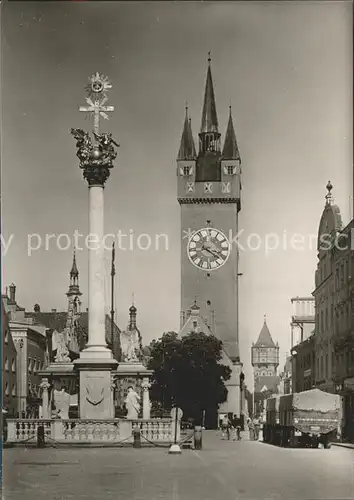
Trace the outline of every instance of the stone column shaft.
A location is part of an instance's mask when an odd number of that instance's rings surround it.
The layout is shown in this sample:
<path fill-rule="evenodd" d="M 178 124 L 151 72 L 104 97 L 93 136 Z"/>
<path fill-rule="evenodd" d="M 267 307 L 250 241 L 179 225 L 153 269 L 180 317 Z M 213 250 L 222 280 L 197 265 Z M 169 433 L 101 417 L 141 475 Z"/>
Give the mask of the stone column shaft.
<path fill-rule="evenodd" d="M 89 279 L 88 283 L 89 303 L 89 320 L 88 324 L 89 328 L 88 343 L 87 347 L 106 347 L 105 334 L 105 311 L 104 278 L 105 274 L 104 265 L 104 249 L 103 245 L 104 227 L 104 186 L 94 185 L 89 187 L 89 230 L 93 243 L 89 247 Z"/>

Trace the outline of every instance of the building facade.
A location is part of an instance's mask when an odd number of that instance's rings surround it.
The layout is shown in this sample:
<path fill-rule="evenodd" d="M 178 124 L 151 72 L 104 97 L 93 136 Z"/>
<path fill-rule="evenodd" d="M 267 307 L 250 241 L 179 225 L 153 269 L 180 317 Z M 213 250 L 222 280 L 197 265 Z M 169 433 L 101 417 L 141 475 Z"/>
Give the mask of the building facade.
<path fill-rule="evenodd" d="M 251 362 L 254 373 L 254 414 L 260 414 L 263 409 L 264 400 L 272 394 L 277 393 L 280 381 L 280 377 L 277 375 L 277 371 L 279 364 L 279 347 L 278 343 L 274 343 L 265 318 L 264 317 L 264 322 L 256 343 L 252 343 L 251 354 Z"/>
<path fill-rule="evenodd" d="M 354 306 L 353 275 L 354 269 L 353 258 L 353 220 L 344 228 L 339 208 L 334 202 L 331 192 L 333 187 L 329 181 L 327 185 L 327 191 L 325 207 L 322 214 L 318 234 L 318 261 L 315 279 L 316 288 L 313 293 L 316 305 L 315 350 L 316 364 L 316 386 L 326 391 L 340 394 L 342 398 L 343 419 L 342 428 L 343 440 L 354 442 Z"/>
<path fill-rule="evenodd" d="M 336 240 L 342 228 L 342 220 L 339 208 L 334 202 L 331 193 L 332 185 L 328 182 L 325 206 L 322 214 L 319 226 L 317 246 L 318 256 L 317 268 L 315 274 L 315 289 L 313 293 L 315 300 L 316 319 L 315 324 L 316 377 L 316 386 L 325 391 L 335 393 L 335 387 L 332 378 L 333 359 L 334 359 L 332 340 L 334 329 L 334 311 L 335 277 L 333 254 Z"/>
<path fill-rule="evenodd" d="M 6 411 L 8 416 L 14 416 L 17 412 L 17 382 L 16 378 L 17 366 L 17 352 L 11 335 L 8 317 L 5 310 L 4 298 L 2 298 L 1 304 L 2 324 L 1 322 L 2 340 L 2 385 L 3 383 L 2 392 L 2 408 Z"/>
<path fill-rule="evenodd" d="M 238 215 L 241 208 L 241 161 L 234 129 L 231 108 L 223 147 L 221 143 L 211 69 L 211 61 L 209 56 L 199 139 L 199 152 L 196 152 L 188 110 L 186 112 L 180 147 L 177 158 L 177 197 L 181 210 L 181 328 L 187 319 L 187 313 L 196 298 L 202 316 L 214 334 L 222 341 L 225 352 L 232 364 L 234 374 L 228 384 L 228 400 L 222 411 L 226 413 L 231 412 L 240 415 L 241 398 L 239 380 L 241 369 L 238 336 L 238 265 L 239 257 L 237 247 L 232 245 L 232 238 L 238 234 Z"/>
<path fill-rule="evenodd" d="M 332 363 L 332 377 L 336 392 L 340 394 L 342 398 L 343 408 L 343 427 L 342 431 L 344 440 L 354 443 L 354 288 L 353 284 L 354 266 L 354 254 L 352 244 L 354 233 L 354 221 L 352 220 L 341 232 L 338 239 L 338 244 L 334 250 L 333 257 L 334 270 L 335 274 L 334 319 L 333 318 L 334 329 L 332 339 L 333 354 Z"/>
<path fill-rule="evenodd" d="M 45 327 L 42 325 L 35 325 L 32 319 L 25 316 L 25 309 L 18 305 L 16 299 L 16 287 L 13 283 L 9 288 L 9 295 L 5 294 L 3 297 L 4 308 L 8 317 L 10 334 L 16 350 L 16 413 L 23 418 L 28 417 L 34 417 L 38 416 L 40 401 L 40 388 L 41 378 L 37 373 L 44 368 L 46 353 L 46 344 Z"/>
<path fill-rule="evenodd" d="M 316 367 L 315 344 L 315 336 L 314 333 L 306 339 L 296 345 L 292 350 L 292 392 L 300 392 L 312 389 L 316 386 Z"/>

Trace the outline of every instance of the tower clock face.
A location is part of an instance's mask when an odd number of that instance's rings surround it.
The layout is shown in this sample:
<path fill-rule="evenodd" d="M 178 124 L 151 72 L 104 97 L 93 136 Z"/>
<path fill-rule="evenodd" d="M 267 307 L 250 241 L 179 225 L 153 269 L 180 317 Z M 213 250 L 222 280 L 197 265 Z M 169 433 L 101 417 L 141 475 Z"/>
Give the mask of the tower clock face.
<path fill-rule="evenodd" d="M 207 227 L 199 230 L 194 233 L 189 240 L 187 246 L 187 251 L 189 259 L 194 266 L 203 270 L 210 271 L 218 269 L 224 265 L 230 256 L 231 246 L 229 241 L 225 234 L 215 228 Z"/>

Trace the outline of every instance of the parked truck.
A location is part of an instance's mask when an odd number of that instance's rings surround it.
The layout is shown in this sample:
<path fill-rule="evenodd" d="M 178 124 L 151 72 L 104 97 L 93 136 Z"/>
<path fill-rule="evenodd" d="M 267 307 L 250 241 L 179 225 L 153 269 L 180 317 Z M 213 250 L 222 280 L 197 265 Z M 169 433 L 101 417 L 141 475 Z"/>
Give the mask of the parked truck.
<path fill-rule="evenodd" d="M 279 396 L 279 395 L 269 398 L 266 402 L 266 421 L 263 431 L 263 436 L 264 442 L 281 446 L 304 447 L 311 447 L 316 448 L 321 444 L 327 449 L 331 447 L 331 443 L 336 441 L 340 426 L 341 414 L 341 403 L 339 395 L 327 393 L 318 389 L 313 389 L 307 391 Z"/>

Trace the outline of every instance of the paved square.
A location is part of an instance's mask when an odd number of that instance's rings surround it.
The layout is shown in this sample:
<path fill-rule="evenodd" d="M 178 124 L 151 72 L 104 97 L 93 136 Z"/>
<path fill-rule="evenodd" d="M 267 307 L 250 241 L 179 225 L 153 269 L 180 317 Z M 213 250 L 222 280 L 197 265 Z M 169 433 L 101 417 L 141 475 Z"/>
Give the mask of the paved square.
<path fill-rule="evenodd" d="M 203 451 L 184 450 L 180 456 L 168 455 L 166 448 L 145 448 L 141 449 L 125 448 L 63 448 L 29 449 L 17 448 L 4 450 L 4 500 L 25 500 L 109 499 L 154 500 L 162 499 L 185 500 L 217 500 L 221 499 L 260 500 L 335 500 L 354 499 L 354 483 L 353 468 L 354 450 L 336 447 L 329 450 L 297 449 L 283 449 L 257 442 L 246 441 L 236 442 L 221 440 L 218 433 L 210 431 L 204 433 Z"/>

